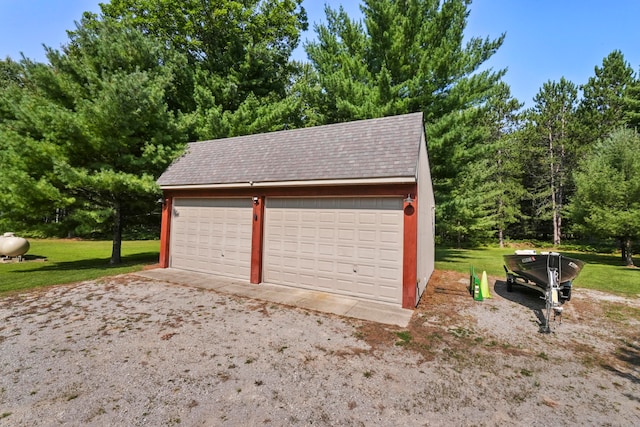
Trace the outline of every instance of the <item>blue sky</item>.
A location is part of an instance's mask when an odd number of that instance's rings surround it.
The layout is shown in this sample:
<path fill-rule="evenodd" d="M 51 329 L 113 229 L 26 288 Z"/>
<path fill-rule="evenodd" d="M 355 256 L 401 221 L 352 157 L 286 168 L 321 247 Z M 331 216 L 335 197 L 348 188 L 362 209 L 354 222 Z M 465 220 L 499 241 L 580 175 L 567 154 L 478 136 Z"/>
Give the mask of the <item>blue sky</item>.
<path fill-rule="evenodd" d="M 533 105 L 532 99 L 544 82 L 564 77 L 577 84 L 584 84 L 594 73 L 594 67 L 601 64 L 604 57 L 617 48 L 636 71 L 640 70 L 640 26 L 636 24 L 640 13 L 640 0 L 506 0 L 474 0 L 465 34 L 469 36 L 490 37 L 494 38 L 505 32 L 506 39 L 502 47 L 486 65 L 495 69 L 509 68 L 504 80 L 511 86 L 512 94 L 528 107 Z M 20 53 L 39 61 L 45 61 L 43 44 L 57 49 L 67 41 L 66 30 L 75 29 L 74 22 L 79 20 L 84 10 L 99 12 L 98 0 L 0 0 L 0 57 L 20 58 Z M 304 0 L 311 29 L 302 39 L 313 39 L 313 24 L 323 21 L 325 2 L 335 8 L 342 3 L 350 16 L 360 17 L 358 1 L 332 0 L 323 1 Z M 304 52 L 300 49 L 295 53 L 299 59 L 305 59 Z"/>

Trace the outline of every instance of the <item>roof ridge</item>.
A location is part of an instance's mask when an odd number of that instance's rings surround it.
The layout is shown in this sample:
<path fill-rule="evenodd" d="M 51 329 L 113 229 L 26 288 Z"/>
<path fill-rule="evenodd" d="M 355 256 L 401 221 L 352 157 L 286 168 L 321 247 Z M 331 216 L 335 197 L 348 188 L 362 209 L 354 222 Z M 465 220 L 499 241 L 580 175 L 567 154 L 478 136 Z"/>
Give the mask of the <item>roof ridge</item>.
<path fill-rule="evenodd" d="M 410 116 L 418 115 L 423 116 L 424 112 L 415 112 L 399 115 L 378 117 L 376 118 L 361 119 L 344 122 L 339 122 L 306 127 L 287 129 L 257 133 L 231 136 L 199 141 L 191 141 L 187 144 L 202 143 L 234 139 L 247 138 L 259 135 L 270 135 L 282 133 L 302 131 L 311 129 L 320 130 L 330 127 L 335 127 L 346 126 L 356 124 L 365 124 L 365 122 L 370 122 L 383 121 L 400 118 L 402 117 L 407 118 Z"/>

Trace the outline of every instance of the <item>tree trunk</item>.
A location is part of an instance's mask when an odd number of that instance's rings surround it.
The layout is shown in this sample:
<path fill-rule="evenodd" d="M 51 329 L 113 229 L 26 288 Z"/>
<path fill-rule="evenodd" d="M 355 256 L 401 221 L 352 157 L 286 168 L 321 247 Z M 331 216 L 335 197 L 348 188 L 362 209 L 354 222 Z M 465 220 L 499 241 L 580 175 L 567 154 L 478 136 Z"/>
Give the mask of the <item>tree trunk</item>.
<path fill-rule="evenodd" d="M 624 261 L 626 266 L 631 267 L 635 266 L 634 265 L 632 257 L 632 244 L 631 239 L 630 237 L 626 237 L 624 241 L 623 246 L 624 250 L 623 251 L 625 257 Z"/>
<path fill-rule="evenodd" d="M 561 232 L 560 216 L 558 200 L 558 191 L 557 179 L 559 179 L 556 167 L 556 162 L 554 152 L 554 139 L 552 134 L 550 133 L 548 137 L 549 138 L 550 178 L 550 188 L 552 208 L 553 243 L 554 247 L 560 244 L 561 236 L 560 238 Z"/>
<path fill-rule="evenodd" d="M 562 219 L 561 214 L 558 209 L 556 204 L 556 206 L 553 214 L 554 230 L 554 245 L 556 246 L 561 244 L 561 231 Z"/>
<path fill-rule="evenodd" d="M 121 206 L 119 202 L 114 203 L 114 216 L 113 233 L 112 252 L 110 261 L 110 265 L 117 265 L 121 263 L 121 253 L 122 231 L 122 221 Z"/>
<path fill-rule="evenodd" d="M 499 246 L 500 248 L 504 248 L 504 234 L 502 229 L 500 228 L 498 232 L 499 242 Z"/>

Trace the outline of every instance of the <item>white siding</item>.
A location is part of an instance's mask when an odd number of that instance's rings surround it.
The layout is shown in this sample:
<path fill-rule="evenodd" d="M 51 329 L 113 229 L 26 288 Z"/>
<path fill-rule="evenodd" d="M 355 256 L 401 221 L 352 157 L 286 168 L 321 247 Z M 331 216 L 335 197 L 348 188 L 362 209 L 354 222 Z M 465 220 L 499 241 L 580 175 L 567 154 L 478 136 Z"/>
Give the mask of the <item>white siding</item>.
<path fill-rule="evenodd" d="M 420 148 L 418 162 L 418 218 L 417 263 L 418 299 L 425 289 L 428 281 L 434 270 L 435 254 L 435 202 L 426 146 L 426 140 L 423 134 Z"/>

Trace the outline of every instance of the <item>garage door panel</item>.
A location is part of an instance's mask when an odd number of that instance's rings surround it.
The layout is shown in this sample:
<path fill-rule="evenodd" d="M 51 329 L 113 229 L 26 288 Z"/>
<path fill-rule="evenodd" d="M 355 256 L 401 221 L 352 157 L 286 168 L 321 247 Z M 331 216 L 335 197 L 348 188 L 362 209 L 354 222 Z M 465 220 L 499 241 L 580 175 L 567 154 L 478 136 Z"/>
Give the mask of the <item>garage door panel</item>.
<path fill-rule="evenodd" d="M 284 236 L 291 238 L 297 238 L 299 231 L 298 227 L 286 227 L 284 230 Z"/>
<path fill-rule="evenodd" d="M 296 225 L 298 223 L 298 219 L 299 215 L 298 213 L 288 212 L 290 211 L 285 211 L 284 217 L 285 217 L 284 219 L 290 222 L 295 221 Z"/>
<path fill-rule="evenodd" d="M 379 261 L 382 262 L 396 264 L 402 261 L 401 254 L 400 254 L 396 251 L 392 250 L 382 249 L 377 252 L 377 253 Z"/>
<path fill-rule="evenodd" d="M 318 215 L 318 219 L 320 223 L 326 223 L 333 224 L 335 221 L 335 216 L 336 216 L 334 212 L 328 212 L 321 211 Z"/>
<path fill-rule="evenodd" d="M 318 260 L 316 264 L 317 265 L 316 269 L 320 274 L 327 273 L 333 273 L 335 270 L 335 263 L 331 261 L 322 260 Z"/>
<path fill-rule="evenodd" d="M 284 256 L 282 260 L 282 267 L 292 269 L 294 269 L 298 267 L 298 259 L 290 256 Z"/>
<path fill-rule="evenodd" d="M 307 271 L 311 271 L 315 270 L 315 266 L 316 262 L 314 259 L 304 259 L 304 258 L 299 260 L 299 265 L 303 272 L 309 270 Z"/>
<path fill-rule="evenodd" d="M 321 244 L 321 243 L 317 245 L 317 251 L 318 255 L 323 256 L 331 256 L 333 255 L 335 251 L 334 246 L 333 244 Z"/>
<path fill-rule="evenodd" d="M 361 213 L 358 218 L 359 221 L 361 225 L 366 225 L 375 226 L 377 222 L 377 215 L 373 213 Z"/>
<path fill-rule="evenodd" d="M 322 230 L 319 234 L 318 236 L 318 240 L 322 242 L 329 242 L 333 243 L 336 239 L 336 235 L 337 231 L 335 229 L 326 227 L 327 226 L 321 226 Z"/>
<path fill-rule="evenodd" d="M 339 240 L 343 240 L 352 241 L 355 239 L 355 231 L 352 229 L 351 229 L 342 228 L 338 229 L 338 234 L 337 236 Z"/>
<path fill-rule="evenodd" d="M 301 236 L 304 238 L 315 238 L 318 230 L 314 227 L 307 226 L 303 226 L 300 230 Z"/>
<path fill-rule="evenodd" d="M 360 242 L 375 242 L 377 233 L 376 230 L 359 230 L 358 234 L 358 238 Z"/>
<path fill-rule="evenodd" d="M 212 199 L 178 198 L 174 200 L 170 257 L 170 266 L 178 268 L 247 279 L 250 275 L 252 219 L 252 203 L 250 199 Z"/>
<path fill-rule="evenodd" d="M 313 223 L 317 222 L 318 218 L 318 214 L 315 210 L 308 209 L 306 210 L 301 211 L 301 222 L 304 223 L 310 222 Z"/>
<path fill-rule="evenodd" d="M 356 220 L 356 213 L 354 212 L 339 212 L 338 217 L 338 221 L 336 221 L 340 224 L 343 224 L 348 226 L 351 227 L 352 225 Z"/>
<path fill-rule="evenodd" d="M 336 278 L 336 283 L 334 291 L 337 291 L 342 294 L 350 294 L 356 291 L 353 284 L 351 280 L 337 279 Z"/>
<path fill-rule="evenodd" d="M 298 252 L 298 243 L 297 241 L 285 240 L 287 241 L 283 241 L 283 251 L 286 252 L 290 253 L 295 254 Z"/>
<path fill-rule="evenodd" d="M 353 273 L 356 268 L 353 263 L 339 262 L 337 264 L 337 271 L 339 274 L 350 275 Z"/>
<path fill-rule="evenodd" d="M 402 302 L 402 230 L 403 222 L 402 199 L 396 198 L 273 199 L 267 198 L 265 218 L 264 281 L 320 290 L 396 303 Z"/>
<path fill-rule="evenodd" d="M 379 216 L 380 225 L 384 226 L 387 225 L 394 227 L 396 224 L 397 219 L 396 215 L 388 214 L 384 213 Z"/>
<path fill-rule="evenodd" d="M 383 243 L 395 243 L 401 240 L 401 233 L 400 233 L 396 231 L 380 231 L 379 235 L 380 237 L 380 242 Z"/>
<path fill-rule="evenodd" d="M 395 278 L 396 278 L 397 273 L 396 269 L 392 267 L 390 268 L 382 266 L 380 266 L 377 272 L 377 276 L 382 278 L 385 279 L 391 280 Z"/>
<path fill-rule="evenodd" d="M 360 278 L 367 279 L 375 279 L 377 276 L 377 270 L 375 266 L 373 265 L 365 265 L 361 264 L 357 266 L 357 272 Z"/>
<path fill-rule="evenodd" d="M 343 257 L 347 259 L 350 259 L 354 257 L 355 248 L 352 246 L 337 245 L 333 249 L 329 256 L 336 256 L 333 254 L 337 254 L 338 257 Z"/>
<path fill-rule="evenodd" d="M 301 242 L 299 248 L 300 253 L 303 254 L 315 254 L 316 252 L 316 245 L 312 243 L 305 242 Z"/>

